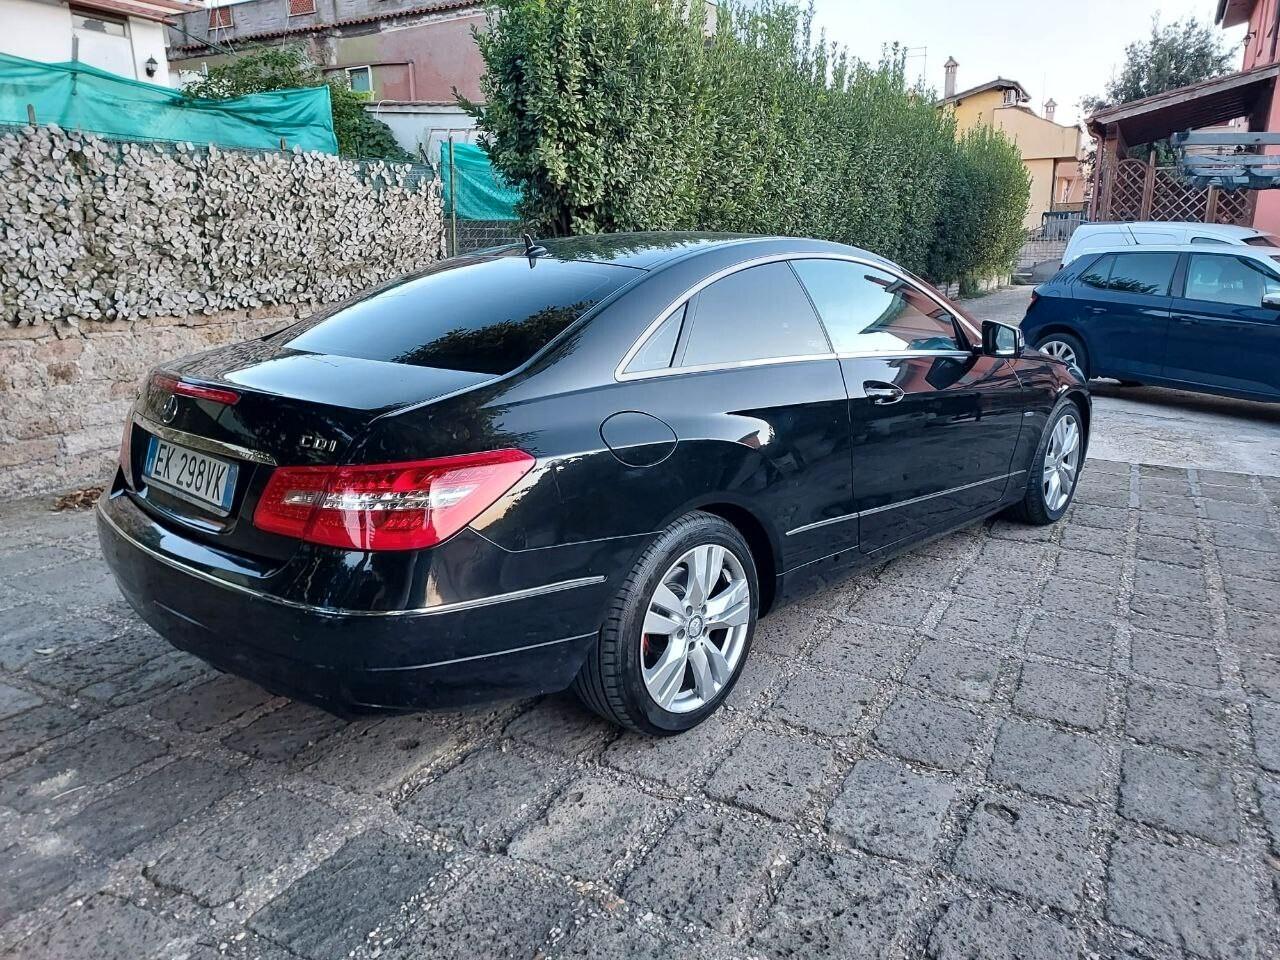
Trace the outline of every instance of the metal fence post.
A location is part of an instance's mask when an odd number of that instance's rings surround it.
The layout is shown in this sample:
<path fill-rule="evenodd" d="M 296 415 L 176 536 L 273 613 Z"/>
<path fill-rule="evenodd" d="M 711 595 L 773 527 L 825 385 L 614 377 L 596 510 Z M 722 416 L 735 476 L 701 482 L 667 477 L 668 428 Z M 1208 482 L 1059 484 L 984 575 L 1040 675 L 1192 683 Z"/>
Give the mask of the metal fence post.
<path fill-rule="evenodd" d="M 452 245 L 451 255 L 457 255 L 458 251 L 457 222 L 457 216 L 456 212 L 457 204 L 454 156 L 454 138 L 452 133 L 448 136 L 449 158 L 449 176 L 450 210 Z"/>
<path fill-rule="evenodd" d="M 26 106 L 28 120 L 29 126 L 36 126 L 36 112 L 33 104 L 29 103 Z"/>

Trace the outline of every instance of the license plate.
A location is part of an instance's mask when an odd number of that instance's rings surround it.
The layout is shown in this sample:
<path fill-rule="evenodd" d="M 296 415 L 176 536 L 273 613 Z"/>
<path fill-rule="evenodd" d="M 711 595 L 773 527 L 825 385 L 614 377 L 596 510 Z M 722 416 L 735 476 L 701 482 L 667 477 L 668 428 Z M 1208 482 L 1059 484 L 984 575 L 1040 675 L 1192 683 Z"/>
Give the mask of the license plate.
<path fill-rule="evenodd" d="M 230 512 L 238 469 L 236 464 L 183 447 L 153 436 L 149 441 L 143 474 L 147 481 L 155 484 L 176 496 L 225 516 Z"/>

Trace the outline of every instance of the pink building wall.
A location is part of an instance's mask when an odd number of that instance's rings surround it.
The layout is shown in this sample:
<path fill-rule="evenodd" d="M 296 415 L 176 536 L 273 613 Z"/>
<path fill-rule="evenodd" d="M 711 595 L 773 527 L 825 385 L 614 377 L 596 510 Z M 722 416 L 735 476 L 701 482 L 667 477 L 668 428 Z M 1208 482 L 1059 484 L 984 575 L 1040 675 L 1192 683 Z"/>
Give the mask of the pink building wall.
<path fill-rule="evenodd" d="M 1280 13 L 1280 0 L 1256 0 L 1250 13 L 1248 33 L 1243 52 L 1242 69 L 1246 70 L 1275 63 L 1280 59 L 1280 23 L 1277 18 Z M 1258 191 L 1253 225 L 1266 231 L 1280 234 L 1280 189 Z M 1280 132 L 1280 97 L 1273 94 L 1265 125 L 1267 131 Z M 1280 153 L 1280 148 L 1270 147 L 1265 151 L 1269 154 Z"/>

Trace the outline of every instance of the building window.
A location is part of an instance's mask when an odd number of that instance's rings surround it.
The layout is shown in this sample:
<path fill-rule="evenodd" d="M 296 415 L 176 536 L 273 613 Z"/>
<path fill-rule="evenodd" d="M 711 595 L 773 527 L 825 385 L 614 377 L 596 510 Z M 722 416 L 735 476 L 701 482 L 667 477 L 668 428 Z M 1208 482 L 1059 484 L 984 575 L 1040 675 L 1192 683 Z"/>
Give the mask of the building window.
<path fill-rule="evenodd" d="M 71 11 L 73 30 L 116 37 L 124 37 L 128 35 L 127 21 L 122 18 L 118 18 L 103 14 L 78 10 L 73 8 Z"/>
<path fill-rule="evenodd" d="M 372 93 L 372 86 L 371 67 L 367 66 L 348 68 L 347 73 L 350 88 L 355 92 Z"/>
<path fill-rule="evenodd" d="M 1014 89 L 1006 89 L 1004 92 L 1004 103 L 1007 105 L 1012 105 L 1017 103 L 1017 91 Z"/>
<path fill-rule="evenodd" d="M 232 15 L 232 9 L 229 5 L 228 6 L 214 7 L 209 9 L 208 26 L 210 30 L 224 28 L 229 28 L 233 26 Z"/>
<path fill-rule="evenodd" d="M 288 15 L 291 17 L 316 13 L 316 4 L 315 0 L 288 0 Z"/>

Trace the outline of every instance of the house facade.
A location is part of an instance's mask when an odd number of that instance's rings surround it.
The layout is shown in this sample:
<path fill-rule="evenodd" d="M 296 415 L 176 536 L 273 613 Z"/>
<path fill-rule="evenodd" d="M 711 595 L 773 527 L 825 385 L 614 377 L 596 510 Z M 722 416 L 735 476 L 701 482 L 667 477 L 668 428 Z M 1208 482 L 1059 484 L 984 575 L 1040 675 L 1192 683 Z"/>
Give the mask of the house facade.
<path fill-rule="evenodd" d="M 938 106 L 954 113 L 958 135 L 979 126 L 1001 131 L 1018 147 L 1031 181 L 1030 203 L 1024 225 L 1028 230 L 1040 227 L 1047 212 L 1080 208 L 1084 201 L 1085 183 L 1081 176 L 1082 138 L 1078 127 L 1059 124 L 1053 119 L 1056 105 L 1051 99 L 1044 104 L 1042 116 L 1031 109 L 1029 95 L 1018 81 L 1002 78 L 956 92 L 957 61 L 950 57 L 945 65 L 944 95 Z"/>
<path fill-rule="evenodd" d="M 0 0 L 0 52 L 26 59 L 54 63 L 77 61 L 130 79 L 172 87 L 176 80 L 167 58 L 167 27 L 174 19 L 199 8 L 197 4 L 178 0 L 75 0 Z"/>

